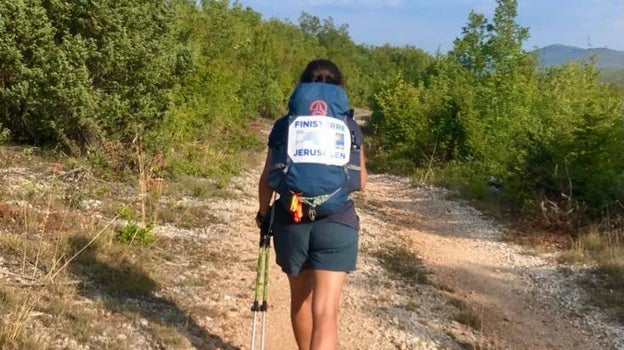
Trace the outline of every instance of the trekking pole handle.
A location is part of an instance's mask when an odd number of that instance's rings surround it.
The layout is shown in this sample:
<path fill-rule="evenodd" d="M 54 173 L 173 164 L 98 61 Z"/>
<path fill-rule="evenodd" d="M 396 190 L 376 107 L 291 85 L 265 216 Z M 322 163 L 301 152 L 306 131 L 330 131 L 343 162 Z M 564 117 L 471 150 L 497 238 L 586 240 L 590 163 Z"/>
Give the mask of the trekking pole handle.
<path fill-rule="evenodd" d="M 271 206 L 269 214 L 262 216 L 259 211 L 256 216 L 256 220 L 257 220 L 261 223 L 260 228 L 260 234 L 259 247 L 270 247 L 270 241 L 271 231 L 273 224 L 274 218 L 275 204 Z"/>

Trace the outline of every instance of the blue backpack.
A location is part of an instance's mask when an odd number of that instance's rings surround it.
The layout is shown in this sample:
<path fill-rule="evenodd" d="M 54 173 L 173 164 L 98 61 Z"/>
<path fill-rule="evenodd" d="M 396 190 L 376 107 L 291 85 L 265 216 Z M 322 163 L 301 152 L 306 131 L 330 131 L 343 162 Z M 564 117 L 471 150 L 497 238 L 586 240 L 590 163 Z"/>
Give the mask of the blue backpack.
<path fill-rule="evenodd" d="M 272 147 L 272 156 L 269 175 L 269 185 L 280 194 L 280 201 L 293 215 L 293 222 L 299 222 L 306 218 L 311 221 L 318 217 L 328 216 L 342 208 L 349 198 L 349 193 L 360 189 L 360 150 L 361 140 L 356 140 L 354 128 L 357 128 L 346 94 L 340 86 L 326 83 L 300 83 L 289 99 L 289 113 L 287 117 L 287 128 L 284 133 L 285 137 Z"/>

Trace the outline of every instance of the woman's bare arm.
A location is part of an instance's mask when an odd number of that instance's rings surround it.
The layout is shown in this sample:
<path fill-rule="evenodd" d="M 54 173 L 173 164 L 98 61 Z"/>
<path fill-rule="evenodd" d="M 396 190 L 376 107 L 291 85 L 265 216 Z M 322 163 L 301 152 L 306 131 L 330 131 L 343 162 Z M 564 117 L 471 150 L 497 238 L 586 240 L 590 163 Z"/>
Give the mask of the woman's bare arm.
<path fill-rule="evenodd" d="M 269 173 L 269 169 L 271 161 L 272 153 L 269 148 L 262 173 L 260 177 L 258 188 L 258 193 L 259 207 L 258 211 L 262 216 L 266 216 L 269 210 L 271 198 L 273 194 L 273 189 L 270 188 L 268 182 Z"/>
<path fill-rule="evenodd" d="M 367 182 L 368 176 L 368 174 L 365 161 L 365 155 L 363 145 L 361 147 L 360 154 L 360 158 L 361 178 L 361 183 L 360 190 L 364 190 Z"/>

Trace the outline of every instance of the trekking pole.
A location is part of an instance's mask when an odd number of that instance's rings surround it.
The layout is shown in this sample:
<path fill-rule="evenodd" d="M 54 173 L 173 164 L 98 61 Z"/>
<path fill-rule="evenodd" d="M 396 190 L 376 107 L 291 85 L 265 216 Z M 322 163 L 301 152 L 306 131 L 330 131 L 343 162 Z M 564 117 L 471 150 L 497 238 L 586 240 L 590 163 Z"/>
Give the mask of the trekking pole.
<path fill-rule="evenodd" d="M 264 250 L 262 246 L 262 237 L 261 240 L 260 247 L 257 266 L 257 272 L 255 282 L 254 294 L 254 298 L 251 310 L 253 312 L 251 336 L 251 341 L 250 350 L 255 350 L 256 328 L 257 318 L 257 314 L 260 310 L 258 298 L 259 289 L 260 289 L 261 270 L 263 267 Z"/>
<path fill-rule="evenodd" d="M 267 235 L 265 238 L 265 245 L 264 274 L 263 293 L 263 297 L 262 304 L 260 310 L 262 313 L 262 317 L 261 342 L 260 349 L 264 350 L 265 338 L 266 321 L 266 317 L 268 306 L 267 300 L 268 296 L 268 286 L 269 272 L 269 268 L 270 236 Z"/>
<path fill-rule="evenodd" d="M 268 280 L 270 241 L 270 235 L 262 235 L 260 241 L 260 251 L 258 259 L 258 269 L 256 278 L 256 282 L 254 294 L 254 301 L 251 309 L 253 312 L 252 328 L 251 345 L 250 349 L 255 350 L 256 330 L 258 312 L 262 312 L 261 325 L 261 339 L 260 349 L 264 350 L 266 323 L 266 314 L 268 307 L 267 299 L 268 295 Z M 259 296 L 260 288 L 262 288 L 262 302 L 260 305 Z"/>
<path fill-rule="evenodd" d="M 261 326 L 260 350 L 264 350 L 266 323 L 266 314 L 268 307 L 267 301 L 268 297 L 269 262 L 270 242 L 271 229 L 273 221 L 274 210 L 272 207 L 268 224 L 266 229 L 262 228 L 260 237 L 259 246 L 260 246 L 257 264 L 257 272 L 255 281 L 254 298 L 251 310 L 253 312 L 251 342 L 250 350 L 255 350 L 256 330 L 258 311 L 262 313 Z M 260 304 L 259 296 L 260 288 L 262 288 L 262 303 Z"/>

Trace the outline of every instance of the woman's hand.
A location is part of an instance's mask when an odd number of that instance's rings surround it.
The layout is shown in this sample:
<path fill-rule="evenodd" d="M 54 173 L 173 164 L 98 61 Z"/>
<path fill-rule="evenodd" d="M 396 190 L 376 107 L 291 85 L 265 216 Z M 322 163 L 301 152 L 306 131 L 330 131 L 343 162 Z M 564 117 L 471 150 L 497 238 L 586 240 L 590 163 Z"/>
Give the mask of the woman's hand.
<path fill-rule="evenodd" d="M 266 219 L 265 215 L 263 215 L 259 212 L 256 214 L 255 221 L 258 228 L 262 228 L 262 226 L 264 223 L 264 222 Z"/>

